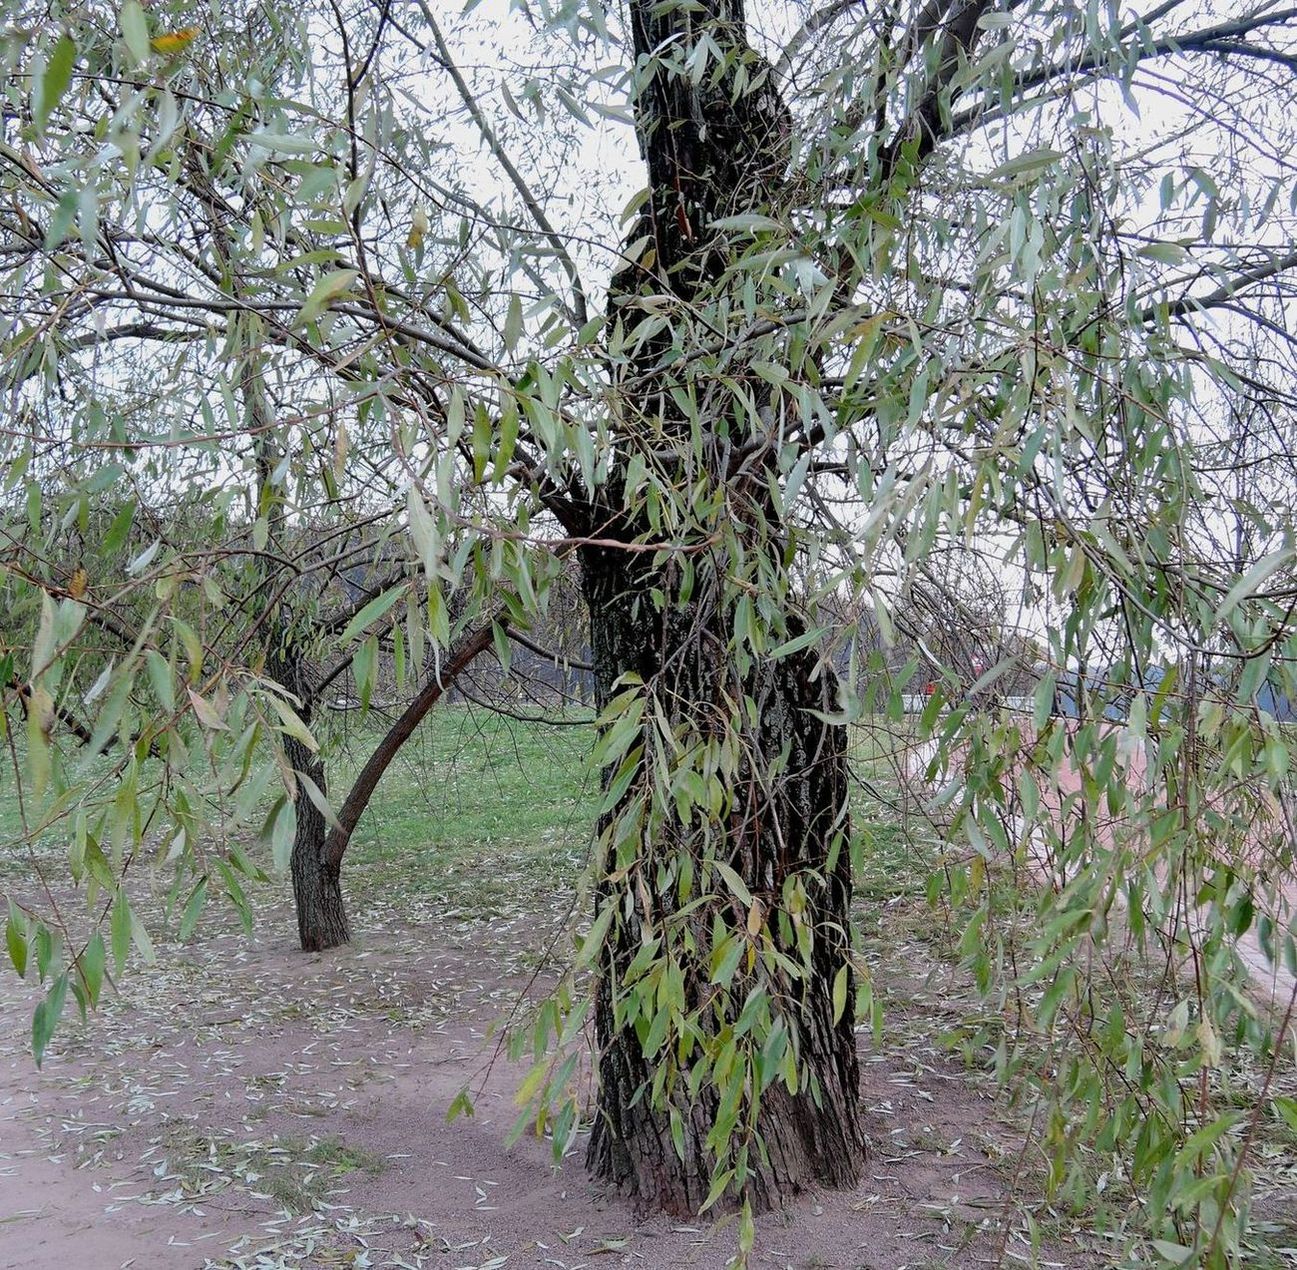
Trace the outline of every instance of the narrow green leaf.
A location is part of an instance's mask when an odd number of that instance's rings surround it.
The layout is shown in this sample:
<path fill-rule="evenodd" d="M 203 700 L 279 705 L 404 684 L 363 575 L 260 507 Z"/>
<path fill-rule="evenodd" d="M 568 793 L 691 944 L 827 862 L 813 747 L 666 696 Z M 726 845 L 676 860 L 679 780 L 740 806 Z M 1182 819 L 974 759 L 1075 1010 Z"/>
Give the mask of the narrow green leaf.
<path fill-rule="evenodd" d="M 374 598 L 365 605 L 350 619 L 339 637 L 339 643 L 345 645 L 353 641 L 356 637 L 388 612 L 407 593 L 408 585 L 403 583 Z"/>
<path fill-rule="evenodd" d="M 76 56 L 76 44 L 70 36 L 64 32 L 55 43 L 44 72 L 37 85 L 36 101 L 33 106 L 33 114 L 38 128 L 43 130 L 52 112 L 59 103 L 69 87 Z"/>
<path fill-rule="evenodd" d="M 136 914 L 132 911 L 130 915 L 130 936 L 145 964 L 152 965 L 156 962 L 156 954 L 150 937 L 145 926 Z"/>
<path fill-rule="evenodd" d="M 281 873 L 286 871 L 289 865 L 296 829 L 296 811 L 293 800 L 285 797 L 280 803 L 272 821 L 270 838 L 272 858 L 275 868 Z"/>
<path fill-rule="evenodd" d="M 37 1067 L 41 1065 L 46 1048 L 53 1035 L 62 1013 L 68 985 L 68 973 L 65 971 L 54 980 L 46 997 L 37 1006 L 33 1014 L 32 1027 L 32 1043 L 33 1053 Z"/>
<path fill-rule="evenodd" d="M 145 63 L 150 58 L 150 43 L 144 10 L 138 0 L 123 0 L 120 12 L 121 29 L 128 49 L 136 65 Z"/>
<path fill-rule="evenodd" d="M 246 139 L 249 144 L 274 152 L 297 155 L 315 154 L 320 148 L 319 140 L 310 134 L 282 133 L 267 131 L 250 133 Z"/>
<path fill-rule="evenodd" d="M 110 921 L 110 942 L 116 973 L 119 977 L 124 969 L 130 945 L 131 925 L 131 915 L 128 902 L 124 890 L 119 887 L 112 909 Z"/>
<path fill-rule="evenodd" d="M 1293 559 L 1294 553 L 1292 548 L 1285 546 L 1267 554 L 1238 579 L 1230 589 L 1218 609 L 1217 616 L 1218 620 L 1224 620 L 1242 600 L 1256 593 L 1264 582 L 1277 570 Z"/>
<path fill-rule="evenodd" d="M 100 546 L 100 554 L 105 556 L 115 554 L 127 543 L 135 510 L 135 501 L 128 501 L 116 513 Z"/>
<path fill-rule="evenodd" d="M 354 269 L 340 269 L 329 272 L 318 280 L 296 317 L 296 322 L 303 323 L 315 320 L 329 304 L 350 290 L 359 275 L 359 271 Z"/>
<path fill-rule="evenodd" d="M 25 977 L 28 959 L 27 921 L 11 897 L 9 901 L 9 913 L 6 928 L 6 939 L 9 956 L 16 972 L 20 978 Z"/>
<path fill-rule="evenodd" d="M 184 910 L 178 931 L 178 938 L 182 942 L 188 939 L 195 929 L 205 902 L 208 888 L 208 878 L 204 875 L 194 887 Z"/>
<path fill-rule="evenodd" d="M 341 830 L 341 825 L 325 794 L 311 777 L 298 770 L 295 775 L 307 795 L 309 800 L 321 814 L 331 828 Z"/>
<path fill-rule="evenodd" d="M 102 934 L 96 931 L 85 947 L 78 962 L 81 978 L 91 1004 L 97 1005 L 101 992 L 106 964 L 106 951 Z"/>
<path fill-rule="evenodd" d="M 752 907 L 753 900 L 752 896 L 746 885 L 735 870 L 729 865 L 720 861 L 716 861 L 714 867 L 724 880 L 730 891 L 744 908 L 745 912 Z"/>
<path fill-rule="evenodd" d="M 998 166 L 989 173 L 989 178 L 993 180 L 1017 177 L 1038 172 L 1053 165 L 1064 156 L 1058 151 L 1051 149 L 1039 149 L 1026 152 Z"/>
<path fill-rule="evenodd" d="M 815 627 L 807 630 L 772 649 L 768 655 L 771 660 L 775 660 L 788 656 L 809 646 L 825 634 L 822 628 Z"/>
<path fill-rule="evenodd" d="M 307 726 L 288 703 L 275 693 L 267 693 L 266 695 L 276 713 L 279 715 L 284 733 L 297 739 L 313 753 L 318 752 L 319 745 Z"/>
<path fill-rule="evenodd" d="M 589 932 L 582 941 L 576 963 L 578 967 L 589 966 L 599 954 L 610 927 L 615 910 L 615 904 L 608 901 L 597 915 Z"/>
<path fill-rule="evenodd" d="M 522 333 L 522 311 L 521 298 L 515 293 L 511 298 L 508 307 L 504 329 L 504 343 L 507 350 L 512 351 L 517 345 Z"/>
<path fill-rule="evenodd" d="M 1168 242 L 1146 244 L 1138 250 L 1137 255 L 1161 263 L 1176 265 L 1186 262 L 1189 258 L 1189 253 L 1179 244 Z"/>
<path fill-rule="evenodd" d="M 1283 1097 L 1274 1097 L 1273 1102 L 1275 1110 L 1293 1132 L 1297 1134 L 1297 1098 Z"/>
<path fill-rule="evenodd" d="M 848 991 L 849 966 L 844 963 L 835 976 L 832 989 L 833 1011 L 833 1021 L 835 1025 L 842 1019 L 846 1004 Z"/>

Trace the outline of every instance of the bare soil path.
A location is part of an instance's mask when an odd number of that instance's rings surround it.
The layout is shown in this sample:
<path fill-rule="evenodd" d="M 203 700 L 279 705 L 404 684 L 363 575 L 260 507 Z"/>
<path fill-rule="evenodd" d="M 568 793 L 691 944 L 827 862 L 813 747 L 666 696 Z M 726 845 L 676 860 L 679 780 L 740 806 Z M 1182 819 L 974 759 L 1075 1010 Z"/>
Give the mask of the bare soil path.
<path fill-rule="evenodd" d="M 357 927 L 366 933 L 350 948 L 307 957 L 290 944 L 291 914 L 283 904 L 264 905 L 252 940 L 214 914 L 188 946 L 160 942 L 158 966 L 128 975 L 120 993 L 87 1022 L 64 1025 L 39 1072 L 31 1061 L 28 1031 L 34 991 L 0 975 L 0 1266 L 47 1270 L 245 1266 L 552 1267 L 722 1267 L 734 1253 L 735 1233 L 726 1223 L 637 1222 L 625 1201 L 588 1183 L 577 1154 L 555 1169 L 548 1144 L 530 1135 L 506 1151 L 522 1067 L 497 1054 L 493 1025 L 514 1008 L 531 977 L 540 943 L 533 918 L 415 910 L 373 900 L 358 905 Z M 853 1193 L 816 1195 L 758 1221 L 756 1266 L 857 1267 L 867 1270 L 1030 1262 L 1030 1251 L 1014 1219 L 1007 1237 L 997 1232 L 1012 1174 L 1015 1134 L 1000 1118 L 988 1082 L 903 1038 L 879 1053 L 862 1037 L 868 1122 L 874 1149 L 866 1177 Z M 480 1085 L 475 1116 L 447 1123 L 445 1109 L 467 1081 Z M 1055 1266 L 1094 1264 L 1064 1248 L 1039 1263 Z"/>

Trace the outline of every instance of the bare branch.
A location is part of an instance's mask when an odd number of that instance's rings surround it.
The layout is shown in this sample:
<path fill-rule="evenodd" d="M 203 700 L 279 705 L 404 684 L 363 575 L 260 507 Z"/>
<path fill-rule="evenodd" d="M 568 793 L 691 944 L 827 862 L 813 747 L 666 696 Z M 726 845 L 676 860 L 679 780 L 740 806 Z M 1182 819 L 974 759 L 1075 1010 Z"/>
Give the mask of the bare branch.
<path fill-rule="evenodd" d="M 589 320 L 586 294 L 578 271 L 565 242 L 553 227 L 545 212 L 526 181 L 512 162 L 454 61 L 436 19 L 425 0 L 418 0 L 418 5 L 431 31 L 440 63 L 451 77 L 461 98 L 490 150 L 500 164 L 522 199 L 533 219 L 553 248 L 569 279 L 573 292 L 573 316 L 578 325 L 585 326 Z"/>

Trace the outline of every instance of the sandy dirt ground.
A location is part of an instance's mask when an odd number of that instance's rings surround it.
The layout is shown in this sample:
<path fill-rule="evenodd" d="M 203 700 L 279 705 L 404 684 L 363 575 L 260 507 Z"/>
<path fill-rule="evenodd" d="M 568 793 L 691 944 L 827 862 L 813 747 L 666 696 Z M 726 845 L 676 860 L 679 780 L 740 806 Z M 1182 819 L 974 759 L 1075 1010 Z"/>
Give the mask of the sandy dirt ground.
<path fill-rule="evenodd" d="M 578 1150 L 556 1170 L 548 1143 L 529 1136 L 505 1150 L 523 1068 L 498 1053 L 493 1027 L 518 1004 L 535 967 L 536 931 L 519 917 L 487 922 L 374 901 L 357 907 L 358 942 L 331 954 L 304 956 L 290 943 L 291 913 L 282 902 L 263 909 L 252 940 L 219 915 L 207 917 L 188 946 L 161 943 L 157 967 L 127 976 L 119 994 L 87 1022 L 64 1025 L 38 1072 L 30 1056 L 30 1013 L 36 993 L 9 973 L 0 977 L 0 1266 L 40 1269 L 383 1266 L 491 1270 L 507 1267 L 722 1267 L 735 1251 L 735 1227 L 725 1222 L 637 1221 L 626 1202 L 586 1179 Z M 1020 1219 L 1021 1179 L 1013 1186 L 1019 1136 L 1001 1119 L 990 1083 L 915 1038 L 942 1028 L 942 991 L 917 982 L 907 1009 L 929 1015 L 921 1028 L 892 1030 L 883 1052 L 861 1039 L 871 1162 L 855 1191 L 806 1196 L 787 1211 L 759 1219 L 755 1266 L 902 1268 L 1031 1263 Z M 1091 1266 L 1056 1224 L 1060 1242 L 1037 1265 Z M 450 1100 L 470 1081 L 479 1090 L 473 1118 L 445 1119 Z"/>

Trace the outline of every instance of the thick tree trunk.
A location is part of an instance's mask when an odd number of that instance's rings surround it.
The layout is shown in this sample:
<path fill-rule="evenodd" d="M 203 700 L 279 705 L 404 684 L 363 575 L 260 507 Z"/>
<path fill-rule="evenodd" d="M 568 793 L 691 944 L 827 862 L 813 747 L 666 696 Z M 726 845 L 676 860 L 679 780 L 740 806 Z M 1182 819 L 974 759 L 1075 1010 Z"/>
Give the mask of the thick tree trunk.
<path fill-rule="evenodd" d="M 716 221 L 776 199 L 789 154 L 791 121 L 767 62 L 745 44 L 743 0 L 702 0 L 686 6 L 631 0 L 631 26 L 638 60 L 636 118 L 652 193 L 629 239 L 649 236 L 655 249 L 613 277 L 609 316 L 630 332 L 647 316 L 636 296 L 670 293 L 682 302 L 680 319 L 633 343 L 630 361 L 613 368 L 624 398 L 615 423 L 620 461 L 599 493 L 590 519 L 600 539 L 640 545 L 657 537 L 622 488 L 635 452 L 672 479 L 677 515 L 694 536 L 684 559 L 588 544 L 581 556 L 600 708 L 607 707 L 621 675 L 644 685 L 643 752 L 626 788 L 643 801 L 650 786 L 657 808 L 647 821 L 625 795 L 605 816 L 603 840 L 609 855 L 599 903 L 614 910 L 600 966 L 595 1018 L 601 1083 L 587 1163 L 594 1174 L 632 1193 L 641 1206 L 690 1215 L 704 1205 L 715 1182 L 761 1209 L 813 1185 L 854 1184 L 864 1159 L 853 1023 L 845 730 L 823 719 L 838 708 L 832 673 L 809 651 L 754 661 L 735 633 L 742 575 L 759 556 L 767 579 L 788 577 L 791 553 L 768 487 L 778 476 L 776 449 L 751 436 L 752 411 L 704 379 L 691 397 L 711 413 L 698 418 L 680 375 L 694 364 L 672 356 L 696 309 L 706 309 L 725 285 L 729 246 Z M 671 764 L 692 754 L 719 754 L 729 787 L 720 792 L 714 774 L 703 803 L 667 792 Z M 651 991 L 635 978 L 647 950 L 662 958 Z M 746 475 L 730 471 L 731 444 L 752 446 Z M 695 55 L 715 52 L 701 78 L 690 71 Z M 653 1025 L 670 1006 L 667 1046 Z M 803 629 L 789 616 L 789 636 Z"/>
<path fill-rule="evenodd" d="M 753 749 L 723 824 L 704 836 L 697 826 L 675 825 L 662 855 L 691 851 L 700 871 L 708 853 L 727 861 L 747 885 L 776 944 L 793 961 L 799 956 L 799 928 L 814 932 L 807 974 L 786 984 L 781 1006 L 800 1073 L 796 1094 L 776 1078 L 761 1092 L 744 1194 L 757 1209 L 771 1207 L 812 1186 L 847 1187 L 857 1180 L 864 1158 L 852 1009 L 833 999 L 834 980 L 849 962 L 850 896 L 845 729 L 816 717 L 835 708 L 830 677 L 812 678 L 814 655 L 799 654 L 754 666 L 741 686 L 755 705 L 758 722 L 746 738 Z M 597 994 L 595 1020 L 599 1054 L 598 1108 L 586 1162 L 594 1175 L 628 1192 L 642 1208 L 694 1215 L 707 1198 L 716 1161 L 707 1141 L 720 1113 L 720 1093 L 709 1081 L 693 1091 L 682 1074 L 657 1105 L 648 1092 L 665 1056 L 647 1057 L 636 1028 L 617 1025 L 616 1002 L 627 968 L 642 946 L 645 923 L 660 930 L 678 906 L 670 887 L 635 896 L 622 910 L 637 917 L 615 925 Z M 724 622 L 700 600 L 660 617 L 649 595 L 650 578 L 623 553 L 594 547 L 582 558 L 600 707 L 607 704 L 618 677 L 630 671 L 652 685 L 658 700 L 678 700 L 691 725 L 729 712 L 736 686 L 725 653 Z M 705 972 L 686 984 L 688 1009 L 704 1004 L 712 990 Z M 705 968 L 713 929 L 703 920 L 696 928 L 697 962 Z M 803 887 L 805 908 L 788 920 L 788 884 Z M 701 1016 L 714 1031 L 734 1027 L 736 1017 L 708 1015 Z M 621 879 L 603 884 L 602 901 L 632 883 Z M 673 1114 L 683 1127 L 681 1154 L 672 1136 Z M 848 968 L 847 997 L 854 996 Z M 653 876 L 653 862 L 639 872 Z"/>

